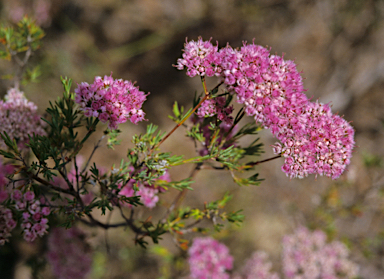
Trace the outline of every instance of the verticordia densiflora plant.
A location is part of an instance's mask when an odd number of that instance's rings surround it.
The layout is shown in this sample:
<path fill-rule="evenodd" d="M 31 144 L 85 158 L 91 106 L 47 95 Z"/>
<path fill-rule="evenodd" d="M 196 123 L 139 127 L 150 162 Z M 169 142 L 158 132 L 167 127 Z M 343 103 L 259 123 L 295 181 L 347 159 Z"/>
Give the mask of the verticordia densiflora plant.
<path fill-rule="evenodd" d="M 190 244 L 185 237 L 187 233 L 208 231 L 207 225 L 201 225 L 202 220 L 210 220 L 215 230 L 219 231 L 228 222 L 238 224 L 244 219 L 241 210 L 228 212 L 224 208 L 232 196 L 227 193 L 221 199 L 209 202 L 202 201 L 202 207 L 181 207 L 180 202 L 188 190 L 192 190 L 194 177 L 201 168 L 228 170 L 238 185 L 257 185 L 260 181 L 255 168 L 258 164 L 283 157 L 282 171 L 292 178 L 302 178 L 312 174 L 338 178 L 349 164 L 354 143 L 354 130 L 348 122 L 338 115 L 332 114 L 329 105 L 309 101 L 304 92 L 301 76 L 294 62 L 270 53 L 268 48 L 244 42 L 241 48 L 233 48 L 229 45 L 220 49 L 209 41 L 198 40 L 186 42 L 182 57 L 174 66 L 180 70 L 185 69 L 190 77 L 199 76 L 203 87 L 201 96 L 194 97 L 192 108 L 186 111 L 175 102 L 172 118 L 177 124 L 169 133 L 161 133 L 156 126 L 149 124 L 145 134 L 135 135 L 125 157 L 118 166 L 101 166 L 93 161 L 93 155 L 103 143 L 112 149 L 118 143 L 119 125 L 128 121 L 135 124 L 146 119 L 142 107 L 149 94 L 142 91 L 131 81 L 114 78 L 110 75 L 95 77 L 92 84 L 80 81 L 73 91 L 71 78 L 61 78 L 65 93 L 58 100 L 51 102 L 43 117 L 38 115 L 36 106 L 20 91 L 20 83 L 37 78 L 38 71 L 27 67 L 28 58 L 39 48 L 44 32 L 28 18 L 24 18 L 16 28 L 4 27 L 0 29 L 1 57 L 12 61 L 20 67 L 13 76 L 13 83 L 4 101 L 0 102 L 1 135 L 0 196 L 0 244 L 7 242 L 11 236 L 22 235 L 26 241 L 32 241 L 50 232 L 48 257 L 56 272 L 67 278 L 59 265 L 71 263 L 58 261 L 60 253 L 71 254 L 66 249 L 60 250 L 55 239 L 62 241 L 71 237 L 81 237 L 83 233 L 75 229 L 67 232 L 51 229 L 49 223 L 69 228 L 77 223 L 105 229 L 125 227 L 133 231 L 135 243 L 145 247 L 149 238 L 156 244 L 164 233 L 172 234 L 178 246 L 186 250 Z M 202 264 L 213 276 L 192 275 L 196 278 L 216 278 L 232 267 L 232 259 L 221 245 L 212 240 L 196 239 L 190 251 L 190 263 L 202 262 L 191 269 L 196 275 Z M 189 158 L 161 150 L 162 144 L 181 126 L 186 127 L 186 135 L 195 142 L 197 153 L 195 157 Z M 275 157 L 257 161 L 253 161 L 263 150 L 255 135 L 262 128 L 269 129 L 278 141 L 274 147 Z M 194 164 L 193 172 L 180 181 L 171 180 L 169 169 L 184 164 Z M 97 142 L 88 157 L 80 151 L 98 128 L 105 129 L 104 134 Z M 172 187 L 180 191 L 172 203 L 159 205 L 160 196 Z M 164 214 L 157 220 L 140 214 L 142 208 L 158 209 L 165 206 Z M 122 221 L 109 222 L 97 216 L 100 211 L 103 215 L 113 211 L 119 212 Z M 198 251 L 198 244 L 210 247 L 218 257 Z M 206 78 L 217 78 L 217 86 L 207 89 Z M 255 137 L 249 145 L 243 146 L 239 140 L 246 136 Z M 247 115 L 253 117 L 253 121 L 243 125 L 239 122 Z M 237 113 L 233 105 L 234 100 L 243 106 Z M 77 273 L 85 274 L 89 267 L 79 268 Z M 209 259 L 223 261 L 217 266 Z M 72 248 L 87 251 L 87 246 Z M 265 258 L 258 255 L 260 262 Z"/>

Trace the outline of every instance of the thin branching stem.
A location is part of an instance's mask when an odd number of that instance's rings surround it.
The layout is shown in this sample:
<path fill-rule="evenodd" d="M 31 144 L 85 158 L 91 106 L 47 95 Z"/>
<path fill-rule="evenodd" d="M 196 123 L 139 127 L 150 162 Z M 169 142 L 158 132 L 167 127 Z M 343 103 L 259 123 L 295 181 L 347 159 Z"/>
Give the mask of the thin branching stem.
<path fill-rule="evenodd" d="M 184 198 L 188 189 L 185 188 L 185 189 L 178 194 L 175 199 L 171 205 L 167 210 L 163 218 L 162 217 L 162 222 L 165 223 L 170 213 L 175 210 L 180 206 L 181 202 Z M 193 178 L 201 168 L 203 164 L 202 162 L 196 164 L 195 168 L 194 168 L 189 176 L 191 178 Z"/>
<path fill-rule="evenodd" d="M 281 156 L 283 155 L 279 154 L 275 156 L 264 160 L 253 162 L 248 163 L 244 166 L 239 169 L 242 169 L 255 166 L 256 165 L 261 164 L 266 162 L 271 161 L 278 158 L 283 157 Z"/>
<path fill-rule="evenodd" d="M 103 135 L 98 141 L 95 145 L 88 159 L 81 172 L 82 175 L 88 167 L 89 164 L 92 158 L 95 153 L 96 150 L 101 146 L 100 144 L 103 139 L 104 139 L 105 135 Z"/>
<path fill-rule="evenodd" d="M 210 98 L 210 93 L 207 89 L 205 78 L 206 77 L 201 77 L 202 82 L 204 91 L 204 96 L 196 106 L 185 116 L 183 118 L 180 122 L 176 124 L 174 128 L 162 139 L 159 143 L 152 147 L 149 153 L 150 154 L 152 154 L 154 150 L 158 148 L 167 138 L 171 135 L 181 126 L 182 126 L 185 121 L 201 106 L 203 102 Z M 222 82 L 218 84 L 212 91 L 218 88 L 222 83 Z"/>

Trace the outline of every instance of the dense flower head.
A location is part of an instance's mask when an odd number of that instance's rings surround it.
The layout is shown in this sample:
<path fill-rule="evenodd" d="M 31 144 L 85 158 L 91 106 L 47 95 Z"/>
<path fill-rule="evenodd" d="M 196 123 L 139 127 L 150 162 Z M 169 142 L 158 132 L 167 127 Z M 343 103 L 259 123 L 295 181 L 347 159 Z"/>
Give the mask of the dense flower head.
<path fill-rule="evenodd" d="M 317 230 L 311 233 L 307 228 L 301 227 L 295 231 L 293 235 L 286 235 L 283 240 L 283 271 L 286 278 L 326 279 L 356 278 L 358 275 L 358 266 L 348 259 L 349 253 L 344 244 L 338 241 L 334 241 L 330 243 L 325 242 L 327 238 L 324 232 Z"/>
<path fill-rule="evenodd" d="M 193 77 L 197 75 L 202 76 L 212 76 L 216 74 L 217 70 L 215 64 L 216 55 L 218 48 L 217 46 L 213 46 L 210 41 L 203 41 L 201 37 L 196 41 L 186 41 L 183 52 L 182 57 L 177 60 L 177 65 L 174 66 L 181 70 L 187 67 L 187 76 Z"/>
<path fill-rule="evenodd" d="M 48 239 L 48 251 L 46 256 L 48 261 L 52 267 L 53 272 L 56 277 L 54 278 L 62 279 L 85 278 L 91 269 L 92 261 L 91 249 L 85 240 L 86 236 L 81 230 L 75 227 L 69 229 L 61 228 L 56 228 L 52 230 Z"/>
<path fill-rule="evenodd" d="M 108 122 L 108 127 L 111 129 L 117 129 L 118 125 L 127 121 L 128 120 L 135 124 L 144 119 L 145 114 L 141 108 L 143 103 L 146 99 L 147 94 L 140 90 L 130 81 L 119 79 L 113 79 L 111 75 L 103 78 L 99 76 L 95 77 L 94 83 L 89 85 L 88 83 L 84 82 L 80 83 L 75 91 L 76 95 L 75 100 L 79 105 L 85 116 L 90 117 L 96 117 L 103 122 Z"/>
<path fill-rule="evenodd" d="M 190 268 L 190 273 L 192 278 L 197 279 L 226 279 L 230 278 L 230 277 L 226 270 L 231 270 L 233 266 L 233 257 L 229 253 L 229 249 L 225 245 L 210 237 L 201 237 L 199 238 L 195 238 L 192 245 L 188 251 L 189 256 L 188 261 Z"/>
<path fill-rule="evenodd" d="M 158 194 L 164 192 L 165 189 L 154 184 L 145 183 L 138 181 L 134 179 L 130 179 L 128 183 L 124 186 L 120 185 L 121 189 L 118 194 L 121 196 L 127 197 L 140 196 L 140 202 L 145 206 L 149 208 L 154 208 L 159 200 Z M 171 181 L 171 179 L 168 171 L 165 170 L 162 175 L 161 175 L 155 180 L 161 180 L 169 182 Z"/>
<path fill-rule="evenodd" d="M 354 131 L 352 127 L 348 122 L 338 115 L 332 114 L 329 106 L 316 102 L 310 102 L 306 108 L 306 125 L 304 130 L 300 133 L 289 136 L 280 137 L 282 144 L 275 145 L 275 153 L 282 153 L 285 159 L 282 169 L 289 177 L 304 177 L 312 173 L 323 175 L 336 179 L 342 174 L 346 167 L 350 162 L 354 145 Z"/>
<path fill-rule="evenodd" d="M 35 135 L 46 135 L 44 128 L 46 126 L 40 115 L 37 112 L 37 107 L 34 103 L 29 101 L 25 98 L 24 93 L 15 88 L 10 88 L 5 97 L 5 101 L 0 101 L 0 130 L 7 133 L 11 139 L 15 139 L 19 148 L 24 149 L 29 141 L 29 136 Z M 1 138 L 0 141 L 0 148 L 6 148 L 5 144 Z"/>
<path fill-rule="evenodd" d="M 8 239 L 11 235 L 11 231 L 15 228 L 16 224 L 17 224 L 13 217 L 13 214 L 11 210 L 0 204 L 0 246 L 4 245 L 8 240 Z"/>
<path fill-rule="evenodd" d="M 284 127 L 291 126 L 292 132 L 303 127 L 297 123 L 302 116 L 304 109 L 308 102 L 307 98 L 303 91 L 302 79 L 293 61 L 285 61 L 282 57 L 275 55 L 270 55 L 266 48 L 253 44 L 247 44 L 244 42 L 243 46 L 240 50 L 232 49 L 229 45 L 217 54 L 221 57 L 222 79 L 228 90 L 236 94 L 238 102 L 244 105 L 245 111 L 247 115 L 251 116 L 264 127 L 270 129 L 273 134 L 278 133 Z"/>
<path fill-rule="evenodd" d="M 48 221 L 47 216 L 51 214 L 49 207 L 43 205 L 41 201 L 35 195 L 33 191 L 8 187 L 4 187 L 3 190 L 7 193 L 6 198 L 1 201 L 3 202 L 7 199 L 7 209 L 0 204 L 1 207 L 4 214 L 5 221 L 9 223 L 8 228 L 14 228 L 16 224 L 12 217 L 12 211 L 19 212 L 20 217 L 20 226 L 23 231 L 23 236 L 26 241 L 31 242 L 35 240 L 39 236 L 41 237 L 48 232 Z"/>
<path fill-rule="evenodd" d="M 251 258 L 248 259 L 242 269 L 240 274 L 236 274 L 232 279 L 280 279 L 279 275 L 276 273 L 271 271 L 272 263 L 268 259 L 268 254 L 262 251 L 257 251 L 252 254 Z"/>
<path fill-rule="evenodd" d="M 35 240 L 38 236 L 43 237 L 48 231 L 48 221 L 47 216 L 51 213 L 49 208 L 43 205 L 39 199 L 35 196 L 34 192 L 28 190 L 23 193 L 23 192 L 17 189 L 13 189 L 11 192 L 11 201 L 13 201 L 15 210 L 19 211 L 22 216 L 20 225 L 23 230 L 23 236 L 26 241 L 31 242 Z"/>
<path fill-rule="evenodd" d="M 42 236 L 47 233 L 48 225 L 48 219 L 46 218 L 50 213 L 50 209 L 42 205 L 40 200 L 36 199 L 34 192 L 21 187 L 21 189 L 11 187 L 7 184 L 4 176 L 13 172 L 14 167 L 9 165 L 3 165 L 0 158 L 0 203 L 7 204 L 7 208 L 0 204 L 0 246 L 5 242 L 1 242 L 10 236 L 10 231 L 16 226 L 16 222 L 13 218 L 12 210 L 18 212 L 22 216 L 20 226 L 23 231 L 23 235 L 25 240 L 30 242 L 35 240 L 37 236 Z"/>
<path fill-rule="evenodd" d="M 302 178 L 309 174 L 324 175 L 336 180 L 343 172 L 349 163 L 354 145 L 354 131 L 350 124 L 340 116 L 332 114 L 329 106 L 316 102 L 310 102 L 304 92 L 302 78 L 293 61 L 285 60 L 280 56 L 270 54 L 268 49 L 261 46 L 244 42 L 240 49 L 235 49 L 228 45 L 220 50 L 212 49 L 209 56 L 201 56 L 200 63 L 208 63 L 215 71 L 215 75 L 219 76 L 229 92 L 236 95 L 238 103 L 243 104 L 246 114 L 253 117 L 262 126 L 270 130 L 279 141 L 274 147 L 274 152 L 285 156 L 285 162 L 282 169 L 288 176 Z M 213 115 L 218 113 L 217 105 L 211 100 L 206 100 L 197 113 L 200 117 Z M 184 67 L 178 67 L 181 71 Z"/>

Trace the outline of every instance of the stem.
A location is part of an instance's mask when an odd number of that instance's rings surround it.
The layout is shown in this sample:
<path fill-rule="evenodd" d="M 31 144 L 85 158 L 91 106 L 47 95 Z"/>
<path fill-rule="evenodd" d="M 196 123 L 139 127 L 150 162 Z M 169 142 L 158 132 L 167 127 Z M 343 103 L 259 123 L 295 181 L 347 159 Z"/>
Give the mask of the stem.
<path fill-rule="evenodd" d="M 273 157 L 263 160 L 254 162 L 247 163 L 244 167 L 242 167 L 243 169 L 249 167 L 250 167 L 263 163 L 274 160 L 275 159 L 282 157 L 280 153 L 279 155 L 277 155 Z"/>
<path fill-rule="evenodd" d="M 44 185 L 45 186 L 50 188 L 58 192 L 59 192 L 71 195 L 72 196 L 76 196 L 75 193 L 74 193 L 70 190 L 63 189 L 54 185 L 43 179 L 31 173 L 27 173 L 29 172 L 25 173 L 31 178 Z"/>
<path fill-rule="evenodd" d="M 18 57 L 16 52 L 12 54 L 13 59 L 15 62 L 19 67 L 15 75 L 14 82 L 14 87 L 17 89 L 19 89 L 23 74 L 26 68 L 27 63 L 29 59 L 32 54 L 32 50 L 30 45 L 31 41 L 32 43 L 31 38 L 29 34 L 27 40 L 28 44 L 28 48 L 22 61 L 19 57 Z"/>
<path fill-rule="evenodd" d="M 175 130 L 179 128 L 201 105 L 202 103 L 208 99 L 209 95 L 205 95 L 195 107 L 179 122 L 158 144 L 151 148 L 150 153 L 151 154 L 152 154 L 154 150 L 160 146 L 169 136 L 175 132 Z"/>
<path fill-rule="evenodd" d="M 94 147 L 88 159 L 81 172 L 79 173 L 82 174 L 83 174 L 88 167 L 89 164 L 95 152 L 100 146 L 101 141 L 104 139 L 105 135 L 103 135 L 94 146 Z"/>
<path fill-rule="evenodd" d="M 171 205 L 167 210 L 167 211 L 162 220 L 162 224 L 166 222 L 166 220 L 171 212 L 179 207 L 181 202 L 185 196 L 188 189 L 184 188 L 182 192 L 179 193 Z M 192 178 L 201 168 L 203 164 L 204 163 L 197 163 L 195 167 L 189 176 L 190 177 Z"/>
<path fill-rule="evenodd" d="M 210 92 L 207 91 L 205 77 L 201 77 L 201 79 L 203 86 L 204 92 L 204 96 L 200 101 L 188 114 L 184 116 L 182 120 L 168 133 L 159 143 L 152 147 L 149 153 L 151 155 L 155 149 L 159 147 L 170 135 L 174 133 L 174 131 L 180 127 L 201 105 L 202 103 L 208 99 L 209 99 L 210 95 Z M 218 88 L 222 83 L 221 81 L 217 86 L 216 85 L 212 91 Z"/>

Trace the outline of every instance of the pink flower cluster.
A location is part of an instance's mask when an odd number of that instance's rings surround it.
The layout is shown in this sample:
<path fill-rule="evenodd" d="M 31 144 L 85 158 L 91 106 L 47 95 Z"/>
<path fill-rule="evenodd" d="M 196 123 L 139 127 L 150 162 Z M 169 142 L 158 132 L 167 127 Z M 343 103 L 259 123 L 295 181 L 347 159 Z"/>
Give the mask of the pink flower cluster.
<path fill-rule="evenodd" d="M 319 230 L 311 232 L 306 228 L 302 227 L 294 231 L 294 234 L 285 236 L 283 240 L 283 271 L 286 278 L 326 279 L 356 278 L 358 275 L 358 266 L 348 259 L 349 252 L 343 243 L 336 241 L 329 243 L 326 242 L 326 237 L 325 233 Z"/>
<path fill-rule="evenodd" d="M 224 123 L 231 124 L 233 121 L 233 117 L 229 115 L 233 112 L 233 106 L 231 106 L 225 107 L 226 103 L 226 99 L 224 96 L 220 96 L 213 99 L 209 99 L 203 102 L 199 108 L 198 109 L 196 113 L 197 116 L 202 118 L 207 117 L 211 117 L 217 114 L 217 118 L 221 121 L 226 122 Z"/>
<path fill-rule="evenodd" d="M 225 245 L 210 237 L 203 237 L 199 238 L 194 238 L 192 246 L 188 249 L 189 258 L 188 260 L 190 268 L 190 273 L 192 278 L 197 279 L 229 279 L 230 277 L 226 270 L 231 270 L 233 267 L 233 257 L 229 253 L 229 249 Z"/>
<path fill-rule="evenodd" d="M 140 90 L 130 81 L 119 79 L 114 80 L 111 76 L 104 76 L 104 78 L 97 76 L 94 81 L 94 83 L 90 85 L 83 81 L 75 90 L 76 95 L 75 100 L 79 105 L 85 116 L 90 117 L 96 117 L 101 121 L 105 123 L 108 122 L 108 127 L 111 129 L 117 129 L 118 125 L 127 121 L 128 120 L 135 124 L 144 119 L 145 114 L 141 108 L 143 103 L 146 99 L 146 94 Z"/>
<path fill-rule="evenodd" d="M 330 111 L 329 106 L 310 102 L 304 93 L 302 78 L 293 61 L 287 61 L 276 55 L 270 55 L 269 50 L 261 46 L 244 43 L 240 49 L 234 49 L 229 45 L 219 50 L 210 43 L 199 38 L 197 42 L 191 41 L 186 44 L 183 55 L 183 59 L 179 59 L 176 67 L 181 70 L 186 67 L 188 76 L 200 75 L 204 77 L 209 68 L 210 76 L 216 75 L 220 77 L 229 92 L 237 96 L 237 101 L 244 105 L 245 111 L 249 116 L 253 116 L 258 123 L 271 131 L 281 143 L 274 150 L 278 153 L 282 152 L 285 158 L 285 163 L 281 169 L 290 177 L 304 177 L 311 173 L 325 175 L 334 179 L 338 178 L 349 164 L 354 143 L 354 131 L 350 124 L 338 115 L 333 115 Z M 210 111 L 204 107 L 203 111 Z M 212 108 L 212 103 L 207 105 Z"/>
<path fill-rule="evenodd" d="M 325 233 L 319 230 L 311 232 L 306 228 L 300 227 L 291 235 L 287 235 L 283 238 L 282 271 L 285 279 L 352 279 L 357 278 L 359 269 L 358 265 L 348 259 L 349 253 L 344 244 L 338 241 L 327 243 Z M 232 270 L 233 259 L 225 245 L 209 237 L 195 238 L 192 245 L 188 251 L 189 256 L 190 274 L 192 278 L 197 279 L 220 278 L 245 279 L 280 279 L 278 273 L 272 271 L 272 264 L 268 259 L 268 255 L 264 252 L 260 251 L 254 252 L 250 259 L 248 259 L 243 267 L 231 277 L 224 270 Z"/>
<path fill-rule="evenodd" d="M 312 104 L 312 102 L 307 105 L 306 112 L 307 121 L 311 124 L 300 134 L 296 134 L 286 135 L 282 141 L 282 144 L 277 143 L 274 147 L 275 154 L 281 153 L 285 158 L 285 163 L 282 168 L 284 172 L 291 177 L 304 177 L 311 173 L 315 173 L 336 179 L 341 175 L 350 161 L 354 144 L 354 130 L 348 122 L 338 115 L 332 114 L 329 106 L 317 102 Z"/>
<path fill-rule="evenodd" d="M 91 269 L 92 261 L 91 250 L 85 240 L 86 236 L 81 230 L 75 227 L 69 228 L 71 229 L 56 228 L 51 231 L 48 241 L 48 251 L 46 257 L 52 268 L 55 278 L 62 279 L 85 278 Z"/>
<path fill-rule="evenodd" d="M 240 274 L 237 274 L 231 278 L 234 279 L 280 279 L 279 275 L 276 273 L 271 271 L 272 263 L 268 259 L 268 254 L 262 251 L 258 251 L 253 253 L 253 255 L 246 262 L 242 269 Z"/>
<path fill-rule="evenodd" d="M 35 198 L 35 194 L 31 191 L 27 191 L 23 194 L 20 190 L 17 189 L 12 191 L 11 196 L 11 200 L 15 202 L 15 209 L 22 213 L 22 220 L 21 227 L 23 230 L 25 240 L 31 242 L 35 240 L 38 236 L 42 237 L 43 235 L 47 233 L 48 225 L 48 219 L 46 218 L 50 213 L 50 209 L 47 207 L 41 205 L 40 201 Z"/>
<path fill-rule="evenodd" d="M 9 135 L 11 139 L 15 139 L 20 149 L 26 148 L 25 144 L 29 143 L 29 136 L 35 134 L 42 135 L 46 135 L 44 128 L 46 126 L 44 121 L 42 121 L 40 116 L 37 112 L 37 106 L 32 102 L 30 102 L 25 98 L 24 93 L 15 88 L 11 88 L 5 97 L 5 101 L 0 101 L 0 131 L 5 132 Z M 0 148 L 6 148 L 5 144 L 0 137 Z"/>
<path fill-rule="evenodd" d="M 178 68 L 176 69 L 183 70 L 185 66 L 187 69 L 187 75 L 193 77 L 197 75 L 202 76 L 209 76 L 218 75 L 217 63 L 215 62 L 217 55 L 218 47 L 212 45 L 211 41 L 204 41 L 200 38 L 196 42 L 192 40 L 191 42 L 186 41 L 184 52 L 182 55 L 183 58 L 177 59 L 177 65 L 174 66 Z"/>
<path fill-rule="evenodd" d="M 15 228 L 17 223 L 16 222 L 13 218 L 13 214 L 11 210 L 0 204 L 0 246 L 4 245 L 8 240 L 8 239 L 11 235 L 11 231 Z"/>
<path fill-rule="evenodd" d="M 163 192 L 166 190 L 161 187 L 156 187 L 156 186 L 145 183 L 138 182 L 134 179 L 130 179 L 128 183 L 122 187 L 120 191 L 119 190 L 119 195 L 122 196 L 127 197 L 140 196 L 140 202 L 144 204 L 147 208 L 154 208 L 159 200 L 158 194 Z M 172 181 L 169 174 L 166 170 L 163 175 L 162 175 L 156 180 Z M 134 187 L 138 187 L 138 190 L 135 190 Z"/>

